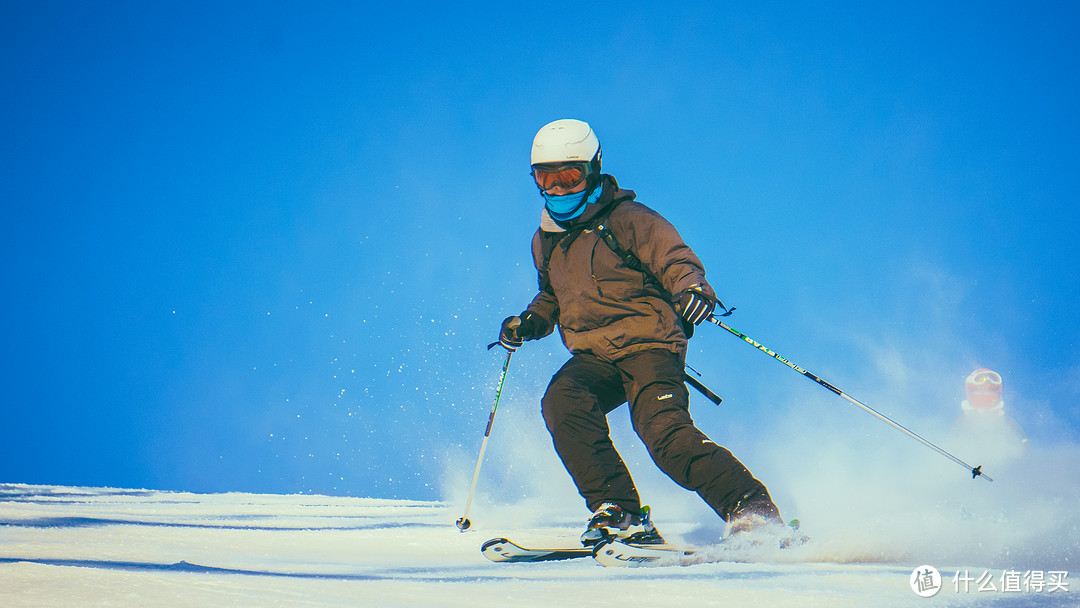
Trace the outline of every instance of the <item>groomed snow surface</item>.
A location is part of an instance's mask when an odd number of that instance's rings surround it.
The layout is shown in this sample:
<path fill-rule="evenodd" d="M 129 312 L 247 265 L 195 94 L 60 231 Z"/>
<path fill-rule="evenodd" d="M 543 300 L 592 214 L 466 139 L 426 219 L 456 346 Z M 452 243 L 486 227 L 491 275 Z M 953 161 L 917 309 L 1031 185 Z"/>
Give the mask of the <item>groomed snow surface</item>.
<path fill-rule="evenodd" d="M 518 510 L 479 508 L 471 531 L 462 533 L 454 526 L 461 506 L 435 502 L 303 495 L 197 494 L 159 491 L 0 484 L 0 607 L 97 606 L 481 606 L 950 606 L 955 605 L 1080 606 L 1075 570 L 1067 575 L 1068 591 L 978 591 L 956 592 L 951 578 L 957 570 L 978 578 L 988 572 L 997 588 L 1005 570 L 1026 568 L 1023 563 L 937 563 L 943 579 L 941 592 L 931 598 L 918 597 L 908 581 L 918 563 L 881 554 L 871 539 L 821 539 L 764 563 L 715 563 L 682 567 L 622 569 L 605 568 L 588 559 L 532 564 L 495 564 L 480 556 L 479 545 L 492 536 L 509 536 L 527 545 L 574 541 L 581 529 L 581 518 L 553 516 L 542 529 L 495 514 Z M 1030 557 L 1027 569 L 1069 570 L 1065 554 Z M 699 523 L 667 521 L 663 529 L 669 537 L 694 538 Z"/>

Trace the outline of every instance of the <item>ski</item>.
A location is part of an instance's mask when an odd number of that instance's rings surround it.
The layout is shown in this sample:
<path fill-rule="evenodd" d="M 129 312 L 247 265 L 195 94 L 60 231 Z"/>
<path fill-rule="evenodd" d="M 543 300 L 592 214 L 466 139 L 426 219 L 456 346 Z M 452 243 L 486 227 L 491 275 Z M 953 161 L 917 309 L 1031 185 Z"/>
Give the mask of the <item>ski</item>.
<path fill-rule="evenodd" d="M 799 532 L 799 520 L 792 520 L 788 526 L 758 530 L 753 534 L 732 536 L 713 545 L 685 546 L 668 543 L 635 543 L 632 538 L 607 537 L 594 546 L 582 546 L 543 548 L 524 547 L 505 538 L 495 538 L 484 542 L 480 550 L 486 558 L 494 562 L 535 562 L 594 557 L 596 562 L 607 567 L 648 567 L 683 566 L 708 563 L 769 561 L 776 558 L 778 551 L 784 551 L 811 542 L 808 537 Z"/>
<path fill-rule="evenodd" d="M 770 529 L 761 529 L 752 534 L 742 534 L 727 538 L 714 545 L 692 547 L 669 544 L 638 544 L 614 538 L 601 541 L 594 550 L 595 561 L 606 567 L 640 567 L 685 566 L 704 563 L 769 561 L 776 558 L 778 552 L 804 545 L 811 540 L 799 531 L 799 520 L 792 520 L 787 526 Z"/>
<path fill-rule="evenodd" d="M 612 539 L 603 541 L 597 545 L 594 551 L 595 560 L 600 564 L 607 567 L 671 566 L 698 563 L 694 557 L 699 554 L 695 549 L 681 547 L 669 544 L 659 544 L 643 545 L 626 543 L 620 540 Z"/>
<path fill-rule="evenodd" d="M 491 561 L 498 562 L 532 562 L 562 560 L 589 557 L 593 557 L 593 547 L 580 546 L 555 548 L 528 548 L 517 544 L 505 538 L 495 538 L 485 542 L 481 548 L 482 554 Z"/>

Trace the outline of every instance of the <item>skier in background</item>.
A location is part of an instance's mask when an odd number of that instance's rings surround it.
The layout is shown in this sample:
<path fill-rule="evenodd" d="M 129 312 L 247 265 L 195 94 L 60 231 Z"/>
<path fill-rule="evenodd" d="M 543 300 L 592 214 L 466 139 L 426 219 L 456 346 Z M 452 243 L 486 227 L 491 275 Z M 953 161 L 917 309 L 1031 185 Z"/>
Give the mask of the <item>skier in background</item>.
<path fill-rule="evenodd" d="M 954 423 L 953 435 L 979 458 L 1000 463 L 1025 454 L 1027 450 L 1028 440 L 1021 426 L 1005 412 L 1002 377 L 996 372 L 984 367 L 973 371 L 965 380 L 966 399 L 960 403 L 962 411 Z"/>
<path fill-rule="evenodd" d="M 573 355 L 552 378 L 542 399 L 542 413 L 557 452 L 592 514 L 581 541 L 588 546 L 610 535 L 642 542 L 663 542 L 642 504 L 630 473 L 612 443 L 606 415 L 628 401 L 633 427 L 659 468 L 681 486 L 697 492 L 729 525 L 729 534 L 783 521 L 768 491 L 731 452 L 713 442 L 695 426 L 689 414 L 684 366 L 688 337 L 696 326 L 708 318 L 719 301 L 705 277 L 704 266 L 671 224 L 654 211 L 636 201 L 634 191 L 621 189 L 614 177 L 601 173 L 601 148 L 597 136 L 586 122 L 564 118 L 545 125 L 534 137 L 531 156 L 532 175 L 544 202 L 539 227 L 532 239 L 532 253 L 541 289 L 524 311 L 503 321 L 499 342 L 512 352 L 525 341 L 546 337 L 558 327 L 563 343 Z"/>

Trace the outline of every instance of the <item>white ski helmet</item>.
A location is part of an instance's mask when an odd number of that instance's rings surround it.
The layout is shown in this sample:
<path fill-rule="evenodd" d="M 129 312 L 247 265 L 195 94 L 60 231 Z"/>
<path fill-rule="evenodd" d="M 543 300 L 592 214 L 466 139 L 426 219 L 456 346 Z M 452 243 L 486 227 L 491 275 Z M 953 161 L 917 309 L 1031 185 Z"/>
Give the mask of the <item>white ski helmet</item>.
<path fill-rule="evenodd" d="M 547 124 L 539 130 L 534 138 L 530 165 L 554 163 L 574 163 L 578 162 L 591 164 L 594 173 L 599 173 L 600 167 L 601 149 L 599 140 L 589 125 L 583 121 L 572 119 L 560 119 Z"/>

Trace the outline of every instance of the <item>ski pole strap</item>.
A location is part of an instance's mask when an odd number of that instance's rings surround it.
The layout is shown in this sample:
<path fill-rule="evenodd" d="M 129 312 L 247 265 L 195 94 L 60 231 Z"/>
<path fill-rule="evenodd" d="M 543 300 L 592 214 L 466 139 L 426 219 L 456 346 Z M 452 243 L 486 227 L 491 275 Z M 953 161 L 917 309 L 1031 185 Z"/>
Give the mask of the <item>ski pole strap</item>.
<path fill-rule="evenodd" d="M 708 399 L 716 405 L 720 405 L 722 401 L 722 398 L 716 394 L 691 375 L 685 373 L 685 382 L 697 390 Z"/>

